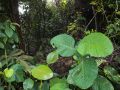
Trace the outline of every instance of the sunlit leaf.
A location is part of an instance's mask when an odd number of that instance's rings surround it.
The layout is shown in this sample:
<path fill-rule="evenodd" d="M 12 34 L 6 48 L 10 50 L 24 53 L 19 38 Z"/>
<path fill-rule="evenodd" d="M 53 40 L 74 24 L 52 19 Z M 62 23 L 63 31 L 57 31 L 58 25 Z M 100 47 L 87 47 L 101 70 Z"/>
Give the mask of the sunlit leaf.
<path fill-rule="evenodd" d="M 120 11 L 117 11 L 116 14 L 119 15 L 120 15 Z"/>
<path fill-rule="evenodd" d="M 96 57 L 105 57 L 111 54 L 112 54 L 113 50 L 113 46 L 112 43 L 108 37 L 101 33 L 95 32 L 97 33 L 92 33 L 89 35 L 83 38 L 80 42 L 77 48 L 77 50 L 80 54 L 84 56 L 87 55 L 93 56 Z"/>
<path fill-rule="evenodd" d="M 50 64 L 55 63 L 58 59 L 58 54 L 55 50 L 54 52 L 49 53 L 47 57 L 47 63 Z"/>
<path fill-rule="evenodd" d="M 39 80 L 47 80 L 53 77 L 53 73 L 51 69 L 46 65 L 41 65 L 34 67 L 31 71 L 33 77 Z"/>
<path fill-rule="evenodd" d="M 0 61 L 0 68 L 2 68 L 2 63 Z"/>
<path fill-rule="evenodd" d="M 4 71 L 6 77 L 8 78 L 12 77 L 13 73 L 14 75 L 14 70 L 12 69 L 8 69 L 7 67 Z"/>

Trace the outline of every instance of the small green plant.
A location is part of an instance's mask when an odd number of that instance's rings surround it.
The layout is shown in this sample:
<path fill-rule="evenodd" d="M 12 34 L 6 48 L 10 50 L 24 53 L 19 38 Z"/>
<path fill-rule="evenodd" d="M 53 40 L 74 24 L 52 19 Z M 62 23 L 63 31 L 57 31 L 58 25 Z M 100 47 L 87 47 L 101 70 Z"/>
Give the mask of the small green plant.
<path fill-rule="evenodd" d="M 7 20 L 7 21 L 0 23 L 0 48 L 5 49 L 6 49 L 8 45 L 16 43 L 20 42 L 19 41 L 19 39 L 17 34 L 15 25 L 18 25 L 15 23 L 10 22 L 12 21 Z"/>
<path fill-rule="evenodd" d="M 17 88 L 17 87 L 26 90 L 71 90 L 69 86 L 76 87 L 76 86 L 81 89 L 85 89 L 92 88 L 92 90 L 114 90 L 114 88 L 112 84 L 111 84 L 109 80 L 110 80 L 119 84 L 119 79 L 120 75 L 118 73 L 114 68 L 108 65 L 104 67 L 102 71 L 101 72 L 100 66 L 105 60 L 99 61 L 103 59 L 108 56 L 111 55 L 114 49 L 112 43 L 108 37 L 103 34 L 98 32 L 94 32 L 90 33 L 78 42 L 75 41 L 74 38 L 69 35 L 65 34 L 61 34 L 52 38 L 50 42 L 53 47 L 54 49 L 55 47 L 55 51 L 49 53 L 46 60 L 48 65 L 44 64 L 40 64 L 34 65 L 36 63 L 32 63 L 33 57 L 23 54 L 25 53 L 21 50 L 16 49 L 12 48 L 14 44 L 19 42 L 19 41 L 14 24 L 9 21 L 0 24 L 0 35 L 1 33 L 0 41 L 0 45 L 1 51 L 5 52 L 1 54 L 0 59 L 0 76 L 1 76 L 0 80 L 2 83 L 0 84 L 0 88 L 4 90 L 4 89 L 13 90 Z M 73 57 L 76 63 L 75 63 L 67 76 L 67 79 L 66 77 L 62 78 L 56 77 L 56 76 L 52 70 L 50 69 L 49 64 L 53 64 L 57 61 L 59 57 Z M 50 84 L 46 81 L 50 79 Z M 19 85 L 19 83 L 23 83 L 23 86 Z"/>
<path fill-rule="evenodd" d="M 120 35 L 120 19 L 116 18 L 114 22 L 110 24 L 106 27 L 106 32 L 107 30 L 106 34 L 107 34 L 112 38 L 116 37 Z"/>
<path fill-rule="evenodd" d="M 49 59 L 48 57 L 47 60 L 48 64 L 55 63 L 58 58 L 58 56 L 67 57 L 73 57 L 76 62 L 76 63 L 73 68 L 69 71 L 69 73 L 67 77 L 67 81 L 66 79 L 62 82 L 61 80 L 57 82 L 58 81 L 54 82 L 54 86 L 51 85 L 51 89 L 49 90 L 70 90 L 70 87 L 69 89 L 68 84 L 79 87 L 81 89 L 85 89 L 92 88 L 92 90 L 114 90 L 114 88 L 110 82 L 107 78 L 105 78 L 106 75 L 110 77 L 108 78 L 112 78 L 109 75 L 113 76 L 111 75 L 113 74 L 108 73 L 110 70 L 108 66 L 106 66 L 104 71 L 102 75 L 101 73 L 101 70 L 99 68 L 101 64 L 100 60 L 103 59 L 108 56 L 112 54 L 113 50 L 114 50 L 113 45 L 109 38 L 103 34 L 98 32 L 93 32 L 95 33 L 90 33 L 90 34 L 84 37 L 84 38 L 77 42 L 75 42 L 74 38 L 66 34 L 62 34 L 54 37 L 55 38 L 52 38 L 51 42 L 50 42 L 54 49 L 55 47 L 56 49 L 56 50 L 48 55 Z M 65 84 L 66 88 L 64 89 L 59 89 L 62 88 L 62 85 L 60 84 L 64 84 Z M 54 88 L 59 87 L 56 89 Z M 104 61 L 105 60 L 101 61 L 104 62 Z M 59 84 L 58 87 L 57 84 Z M 60 85 L 61 85 L 61 87 L 59 86 Z M 111 66 L 110 68 L 112 68 Z M 51 80 L 53 81 L 55 80 Z M 66 84 L 65 83 L 66 81 Z"/>
<path fill-rule="evenodd" d="M 7 20 L 7 21 L 0 23 L 0 56 L 0 90 L 15 90 L 19 88 L 23 90 L 38 90 L 45 87 L 43 87 L 44 83 L 42 85 L 42 80 L 47 80 L 53 77 L 53 73 L 51 69 L 46 65 L 40 65 L 42 64 L 34 65 L 33 64 L 33 57 L 26 55 L 25 55 L 24 51 L 17 49 L 17 46 L 18 42 L 19 44 L 19 39 L 16 30 L 15 25 L 18 25 L 15 23 L 10 22 L 12 21 Z M 23 85 L 19 84 L 22 83 Z M 16 47 L 12 47 L 15 46 L 16 46 Z M 36 80 L 37 78 L 37 82 Z"/>
<path fill-rule="evenodd" d="M 1 81 L 0 85 L 0 89 L 5 90 L 5 89 L 10 90 L 16 90 L 14 89 L 20 88 L 23 90 L 73 90 L 73 88 L 76 90 L 75 88 L 77 87 L 80 89 L 87 89 L 91 88 L 93 90 L 114 90 L 114 88 L 112 84 L 111 85 L 111 81 L 116 83 L 119 84 L 119 79 L 120 75 L 119 74 L 114 68 L 109 65 L 104 66 L 101 71 L 101 64 L 105 62 L 105 58 L 110 55 L 111 55 L 114 50 L 113 45 L 111 41 L 108 37 L 103 34 L 99 32 L 94 32 L 90 33 L 82 39 L 80 41 L 76 42 L 74 38 L 69 35 L 65 34 L 61 34 L 52 38 L 50 42 L 53 47 L 54 49 L 55 47 L 55 51 L 49 53 L 46 59 L 47 64 L 36 64 L 33 62 L 34 58 L 25 54 L 22 50 L 17 50 L 19 49 L 12 48 L 15 43 L 19 42 L 19 39 L 15 40 L 14 33 L 18 38 L 16 31 L 14 30 L 15 26 L 9 21 L 4 22 L 6 23 L 1 23 L 0 28 L 1 32 L 0 33 L 4 37 L 0 37 L 1 44 L 0 48 L 2 49 L 0 51 L 4 51 L 0 56 L 0 81 Z M 73 57 L 75 63 L 71 68 L 69 71 L 69 74 L 61 78 L 50 69 L 49 65 L 55 63 L 58 59 L 60 57 Z M 21 85 L 20 83 L 22 83 L 22 87 Z"/>

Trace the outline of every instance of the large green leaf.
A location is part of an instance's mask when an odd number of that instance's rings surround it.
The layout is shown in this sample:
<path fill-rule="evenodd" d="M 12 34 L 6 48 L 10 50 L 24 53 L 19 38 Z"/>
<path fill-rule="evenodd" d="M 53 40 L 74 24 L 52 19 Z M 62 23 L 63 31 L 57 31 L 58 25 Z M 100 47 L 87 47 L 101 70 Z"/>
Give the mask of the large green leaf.
<path fill-rule="evenodd" d="M 58 60 L 58 56 L 59 57 L 57 52 L 55 51 L 50 53 L 49 53 L 47 57 L 47 63 L 50 64 L 54 63 Z"/>
<path fill-rule="evenodd" d="M 105 57 L 111 54 L 112 54 L 113 51 L 113 47 L 112 43 L 108 37 L 101 33 L 95 32 L 97 33 L 92 33 L 89 35 L 83 38 L 80 42 L 77 48 L 77 50 L 80 54 L 84 56 L 84 55 L 88 55 L 96 57 Z"/>
<path fill-rule="evenodd" d="M 53 38 L 52 38 L 51 42 L 50 42 L 52 46 L 57 48 L 58 55 L 59 54 L 62 56 L 68 57 L 73 55 L 75 53 L 75 49 L 74 46 L 75 42 L 74 38 L 66 34 L 63 34 L 56 36 Z"/>
<path fill-rule="evenodd" d="M 46 65 L 40 65 L 38 66 L 37 66 L 31 70 L 32 76 L 37 79 L 40 80 L 47 80 L 53 77 L 53 73 L 51 69 Z"/>
<path fill-rule="evenodd" d="M 80 64 L 73 69 L 71 70 L 70 71 L 67 79 L 68 83 L 75 85 L 82 89 L 86 89 L 90 87 L 93 83 L 96 78 L 97 78 L 98 72 L 98 68 L 96 63 L 95 60 L 89 59 L 85 59 L 87 60 L 82 60 Z"/>
<path fill-rule="evenodd" d="M 110 84 L 110 80 L 109 82 L 105 77 L 101 76 L 98 76 L 98 77 L 94 83 L 92 87 L 92 90 L 114 90 L 114 89 L 111 83 Z"/>
<path fill-rule="evenodd" d="M 54 79 L 50 80 L 50 90 L 70 90 L 66 81 L 66 79 L 52 78 Z"/>
<path fill-rule="evenodd" d="M 113 67 L 107 66 L 104 67 L 104 72 L 107 77 L 112 81 L 117 83 L 120 84 L 120 76 L 118 72 L 117 73 L 117 69 L 116 71 Z"/>
<path fill-rule="evenodd" d="M 23 83 L 23 88 L 26 90 L 32 89 L 34 85 L 34 81 L 31 79 L 30 78 L 26 79 Z"/>

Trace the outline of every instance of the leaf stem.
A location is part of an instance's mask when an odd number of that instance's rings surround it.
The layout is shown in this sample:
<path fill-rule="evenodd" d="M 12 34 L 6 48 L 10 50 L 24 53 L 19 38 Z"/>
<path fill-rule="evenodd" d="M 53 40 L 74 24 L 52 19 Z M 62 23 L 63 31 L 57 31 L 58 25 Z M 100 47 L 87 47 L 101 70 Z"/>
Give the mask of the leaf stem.
<path fill-rule="evenodd" d="M 42 79 L 40 82 L 40 90 L 42 90 Z"/>

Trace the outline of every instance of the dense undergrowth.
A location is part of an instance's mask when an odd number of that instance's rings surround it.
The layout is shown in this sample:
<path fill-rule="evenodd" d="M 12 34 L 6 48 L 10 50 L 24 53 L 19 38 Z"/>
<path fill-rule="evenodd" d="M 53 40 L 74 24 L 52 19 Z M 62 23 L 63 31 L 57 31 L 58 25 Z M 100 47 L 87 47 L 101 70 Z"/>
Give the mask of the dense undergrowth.
<path fill-rule="evenodd" d="M 24 7 L 26 11 L 20 17 L 21 21 L 21 25 L 4 19 L 0 23 L 0 90 L 61 90 L 119 90 L 120 88 L 120 37 L 120 8 L 119 6 L 120 2 L 117 0 L 106 0 L 104 1 L 100 0 L 96 0 L 82 1 L 76 4 L 77 0 L 73 0 L 69 1 L 65 0 L 60 0 L 60 1 L 50 5 L 45 2 L 47 1 L 30 0 L 32 1 L 21 0 L 25 5 Z M 17 27 L 21 27 L 23 34 L 24 41 L 25 45 L 25 50 L 20 49 L 19 46 L 20 42 L 20 38 L 17 31 Z M 83 8 L 82 6 L 78 8 L 77 4 L 81 5 L 82 2 Z M 84 3 L 86 6 L 85 8 Z"/>

